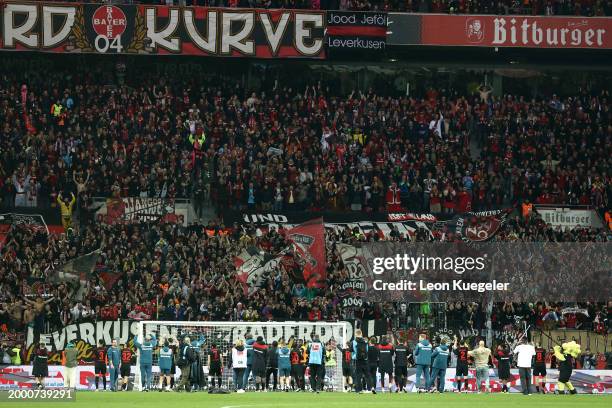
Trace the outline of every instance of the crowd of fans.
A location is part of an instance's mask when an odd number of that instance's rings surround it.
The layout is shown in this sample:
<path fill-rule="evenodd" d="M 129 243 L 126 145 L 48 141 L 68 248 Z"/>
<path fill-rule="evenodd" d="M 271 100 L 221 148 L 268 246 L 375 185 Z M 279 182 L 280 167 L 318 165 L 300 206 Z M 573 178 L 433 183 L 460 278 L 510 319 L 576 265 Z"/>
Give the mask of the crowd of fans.
<path fill-rule="evenodd" d="M 77 209 L 94 196 L 192 198 L 198 211 L 210 200 L 218 208 L 275 210 L 380 211 L 408 211 L 452 214 L 522 203 L 590 205 L 603 213 L 611 203 L 612 121 L 609 90 L 585 89 L 573 96 L 494 95 L 492 88 L 483 85 L 474 93 L 429 88 L 422 96 L 389 96 L 370 89 L 343 95 L 321 82 L 299 90 L 287 83 L 262 92 L 250 92 L 234 81 L 215 77 L 195 78 L 144 78 L 132 86 L 108 87 L 95 74 L 62 72 L 3 76 L 0 91 L 0 204 L 4 209 L 16 206 L 55 208 L 60 193 L 70 201 L 71 193 L 78 197 Z M 470 150 L 471 138 L 482 148 L 479 154 Z"/>
<path fill-rule="evenodd" d="M 210 203 L 219 209 L 314 210 L 367 212 L 406 211 L 453 214 L 532 202 L 544 204 L 586 204 L 602 212 L 609 208 L 611 196 L 612 132 L 609 92 L 602 89 L 585 89 L 573 96 L 494 95 L 494 90 L 484 85 L 472 93 L 430 88 L 421 96 L 389 96 L 371 89 L 344 94 L 321 82 L 300 89 L 279 83 L 264 92 L 249 92 L 237 82 L 211 76 L 199 78 L 142 77 L 138 83 L 115 88 L 106 86 L 96 75 L 81 72 L 5 73 L 0 80 L 0 202 L 4 212 L 17 207 L 56 207 L 60 196 L 78 199 L 72 227 L 63 234 L 48 234 L 22 225 L 12 227 L 0 252 L 0 323 L 10 330 L 22 330 L 29 324 L 38 332 L 52 330 L 83 318 L 155 318 L 173 320 L 284 320 L 388 319 L 392 326 L 424 325 L 429 316 L 419 312 L 408 321 L 399 304 L 387 303 L 343 308 L 335 290 L 347 274 L 334 244 L 375 238 L 328 230 L 328 289 L 311 291 L 280 266 L 272 272 L 259 290 L 249 296 L 236 278 L 232 258 L 249 245 L 273 252 L 286 244 L 282 235 L 270 230 L 257 234 L 251 229 L 226 229 L 220 221 L 186 226 L 152 223 L 106 226 L 93 220 L 90 197 L 143 197 L 192 198 L 197 210 Z M 534 216 L 516 217 L 505 223 L 495 239 L 533 241 L 610 241 L 610 231 L 582 228 L 560 231 Z M 545 321 L 569 328 L 560 304 L 550 302 L 495 306 L 494 323 L 502 328 L 513 316 L 540 324 Z M 82 288 L 58 280 L 58 271 L 65 262 L 100 248 L 95 274 Z M 589 315 L 571 324 L 607 332 L 611 305 L 588 304 Z M 449 309 L 449 318 L 466 321 L 476 329 L 483 328 L 483 304 L 456 304 Z"/>
<path fill-rule="evenodd" d="M 338 287 L 348 279 L 348 274 L 335 244 L 373 240 L 374 236 L 356 236 L 349 231 L 341 232 L 327 231 L 328 289 L 307 289 L 298 274 L 280 265 L 265 276 L 264 283 L 259 290 L 249 295 L 236 276 L 233 260 L 244 248 L 255 246 L 275 254 L 286 246 L 285 237 L 273 230 L 259 233 L 246 229 L 229 230 L 212 222 L 207 225 L 194 224 L 187 227 L 174 224 L 159 224 L 142 223 L 110 226 L 94 223 L 82 228 L 80 235 L 72 234 L 51 235 L 22 226 L 14 227 L 3 249 L 0 270 L 0 324 L 12 331 L 22 331 L 30 324 L 37 333 L 51 331 L 83 319 L 133 319 L 243 321 L 274 321 L 291 320 L 334 321 L 340 319 L 387 319 L 390 328 L 427 327 L 433 324 L 433 313 L 423 308 L 413 313 L 398 303 L 365 304 L 361 307 L 342 308 Z M 587 313 L 565 315 L 562 311 L 567 305 L 556 303 L 552 299 L 548 302 L 513 304 L 496 304 L 492 316 L 495 331 L 519 321 L 540 328 L 577 328 L 606 333 L 610 327 L 611 304 L 588 303 L 568 306 L 586 309 Z M 451 327 L 459 326 L 479 331 L 485 327 L 485 305 L 481 303 L 457 302 L 448 306 L 446 323 Z M 96 261 L 95 272 L 83 286 L 58 279 L 59 270 L 66 261 L 91 252 L 99 247 L 100 251 Z M 507 234 L 517 234 L 527 241 L 539 237 L 530 231 L 538 230 L 544 238 L 553 228 L 527 220 L 510 220 L 496 239 L 503 240 Z M 564 234 L 561 239 L 569 241 L 582 240 L 582 231 L 576 230 Z M 597 233 L 604 239 L 611 239 L 604 231 Z"/>
<path fill-rule="evenodd" d="M 557 15 L 606 16 L 611 14 L 612 8 L 608 0 L 584 0 L 580 1 L 560 0 L 475 0 L 471 1 L 463 0 L 408 0 L 404 1 L 394 0 L 134 0 L 112 2 L 119 4 L 142 4 L 184 6 L 228 7 L 233 8 L 250 8 L 336 10 L 362 11 L 430 13 L 471 14 L 502 14 L 525 15 Z M 83 1 L 89 3 L 108 3 L 98 0 Z"/>

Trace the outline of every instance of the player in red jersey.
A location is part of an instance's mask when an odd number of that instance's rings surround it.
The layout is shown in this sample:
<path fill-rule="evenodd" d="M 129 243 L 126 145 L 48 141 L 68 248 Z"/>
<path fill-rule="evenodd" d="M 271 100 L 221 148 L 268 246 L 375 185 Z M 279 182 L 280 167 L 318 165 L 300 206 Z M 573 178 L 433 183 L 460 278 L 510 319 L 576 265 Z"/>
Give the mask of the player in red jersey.
<path fill-rule="evenodd" d="M 547 372 L 546 371 L 546 350 L 536 343 L 535 351 L 536 353 L 534 357 L 533 370 L 534 382 L 536 386 L 536 392 L 546 393 L 545 385 Z"/>
<path fill-rule="evenodd" d="M 456 382 L 457 386 L 456 391 L 461 392 L 461 387 L 463 382 L 465 385 L 464 392 L 467 392 L 469 371 L 468 368 L 468 353 L 469 349 L 466 339 L 459 347 L 459 342 L 456 336 L 454 340 L 453 352 L 457 355 L 456 376 Z"/>
<path fill-rule="evenodd" d="M 128 389 L 129 379 L 134 356 L 134 355 L 130 347 L 126 346 L 125 344 L 121 344 L 121 364 L 120 368 L 121 382 L 121 390 L 127 391 Z"/>

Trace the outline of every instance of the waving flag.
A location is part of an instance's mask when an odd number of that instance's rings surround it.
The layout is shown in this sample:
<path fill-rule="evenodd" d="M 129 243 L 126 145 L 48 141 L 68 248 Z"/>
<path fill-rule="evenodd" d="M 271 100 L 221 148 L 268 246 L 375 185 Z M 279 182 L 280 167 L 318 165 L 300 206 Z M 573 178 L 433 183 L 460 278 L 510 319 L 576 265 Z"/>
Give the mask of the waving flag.
<path fill-rule="evenodd" d="M 296 226 L 286 232 L 286 237 L 293 247 L 303 262 L 303 274 L 307 287 L 312 288 L 323 288 L 327 286 L 326 271 L 325 242 L 325 235 L 323 219 L 318 218 Z"/>

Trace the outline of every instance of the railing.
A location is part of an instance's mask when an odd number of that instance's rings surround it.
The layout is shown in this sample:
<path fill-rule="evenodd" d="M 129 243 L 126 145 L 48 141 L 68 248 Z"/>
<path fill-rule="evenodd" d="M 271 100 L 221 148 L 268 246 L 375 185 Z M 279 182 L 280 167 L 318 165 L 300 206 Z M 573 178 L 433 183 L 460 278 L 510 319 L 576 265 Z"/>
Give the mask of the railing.
<path fill-rule="evenodd" d="M 591 205 L 580 205 L 558 204 L 535 204 L 533 205 L 537 208 L 546 208 L 551 209 L 560 208 L 564 208 L 576 210 L 595 210 L 595 208 Z"/>
<path fill-rule="evenodd" d="M 173 201 L 178 204 L 191 204 L 192 200 L 189 198 L 174 198 Z M 98 203 L 105 203 L 108 198 L 109 197 L 101 197 L 97 196 L 99 197 L 92 197 L 92 201 L 97 204 Z M 147 197 L 150 198 L 159 198 L 157 197 Z M 120 197 L 123 198 L 129 198 L 127 197 Z M 133 198 L 137 198 L 139 197 L 135 197 Z"/>

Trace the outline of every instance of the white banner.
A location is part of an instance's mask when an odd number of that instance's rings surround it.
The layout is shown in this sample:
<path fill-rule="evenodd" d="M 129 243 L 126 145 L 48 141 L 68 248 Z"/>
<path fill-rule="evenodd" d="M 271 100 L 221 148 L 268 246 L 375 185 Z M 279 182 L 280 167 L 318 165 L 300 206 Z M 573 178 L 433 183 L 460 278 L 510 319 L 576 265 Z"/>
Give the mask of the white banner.
<path fill-rule="evenodd" d="M 588 317 L 589 316 L 588 311 L 587 309 L 574 307 L 573 308 L 569 307 L 561 310 L 562 315 L 571 314 L 580 314 L 584 315 Z"/>
<path fill-rule="evenodd" d="M 173 199 L 158 198 L 124 197 L 120 199 L 108 198 L 96 212 L 96 219 L 100 222 L 111 224 L 126 222 L 145 222 L 150 221 L 159 222 L 177 223 L 188 226 L 188 210 L 182 207 L 178 209 Z"/>
<path fill-rule="evenodd" d="M 344 336 L 343 330 L 345 326 L 341 325 L 340 322 L 331 323 L 321 322 L 263 322 L 257 323 L 235 322 L 209 322 L 205 324 L 189 325 L 175 325 L 171 322 L 143 321 L 143 335 L 153 334 L 159 339 L 172 338 L 176 339 L 186 335 L 193 339 L 201 338 L 214 340 L 220 343 L 233 344 L 239 339 L 244 339 L 246 334 L 250 333 L 255 338 L 261 335 L 267 344 L 283 339 L 287 340 L 292 336 L 298 339 L 310 340 L 313 333 L 319 335 L 321 342 L 326 343 L 333 339 L 339 342 Z M 346 324 L 346 339 L 351 339 L 353 335 L 352 324 Z"/>
<path fill-rule="evenodd" d="M 603 225 L 599 216 L 594 210 L 581 210 L 559 207 L 548 207 L 536 206 L 537 213 L 541 215 L 543 221 L 553 226 L 560 226 L 563 230 L 578 227 L 603 228 Z"/>

